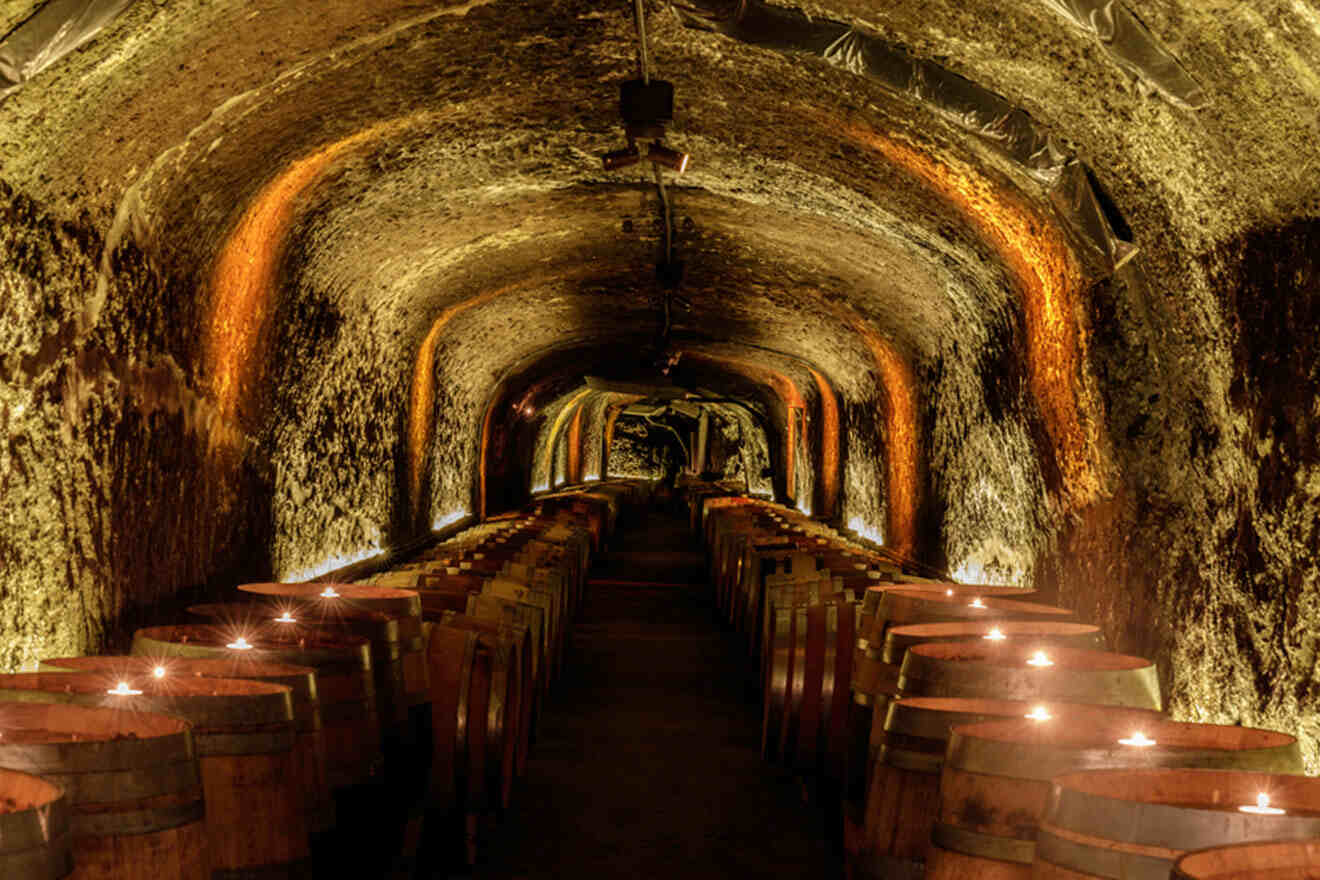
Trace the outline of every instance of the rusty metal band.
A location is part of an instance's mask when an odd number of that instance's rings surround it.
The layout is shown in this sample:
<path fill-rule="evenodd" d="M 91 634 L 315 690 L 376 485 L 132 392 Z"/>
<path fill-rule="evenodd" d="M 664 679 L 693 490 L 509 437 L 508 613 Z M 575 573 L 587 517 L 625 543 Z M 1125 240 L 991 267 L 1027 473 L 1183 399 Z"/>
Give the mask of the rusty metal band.
<path fill-rule="evenodd" d="M 214 867 L 209 880 L 308 880 L 313 876 L 311 862 L 307 858 L 290 862 L 232 868 Z"/>
<path fill-rule="evenodd" d="M 1034 840 L 1025 840 L 981 833 L 940 822 L 933 825 L 931 837 L 933 843 L 940 848 L 974 857 L 1030 865 L 1035 858 L 1036 845 Z"/>
<path fill-rule="evenodd" d="M 468 765 L 468 704 L 471 692 L 471 679 L 475 666 L 477 645 L 475 633 L 468 632 L 466 636 L 463 659 L 460 667 L 459 680 L 459 688 L 455 724 L 455 743 L 456 747 L 455 764 L 456 769 L 461 768 L 461 772 L 465 772 Z"/>
<path fill-rule="evenodd" d="M 836 653 L 839 641 L 839 604 L 830 604 L 825 607 L 826 640 L 825 659 L 822 679 L 821 698 L 822 709 L 820 719 L 820 727 L 822 734 L 821 743 L 828 743 L 830 735 L 833 708 L 837 660 Z"/>
<path fill-rule="evenodd" d="M 44 777 L 62 787 L 71 804 L 94 803 L 110 803 L 118 801 L 150 798 L 194 790 L 200 791 L 201 782 L 196 758 L 190 755 L 186 759 L 167 764 L 143 766 L 135 769 L 94 772 L 42 772 Z M 5 763 L 9 768 L 33 772 L 15 763 Z"/>
<path fill-rule="evenodd" d="M 1099 769 L 1148 767 L 1241 770 L 1268 773 L 1297 773 L 1298 754 L 1296 741 L 1284 747 L 1238 750 L 1154 746 L 1137 750 L 1120 745 L 1088 747 L 1063 746 L 1046 743 L 1003 742 L 953 734 L 948 753 L 948 766 L 975 773 L 1041 781 L 1067 773 Z"/>
<path fill-rule="evenodd" d="M 940 775 L 943 765 L 943 755 L 895 748 L 884 745 L 881 749 L 881 760 L 887 765 L 897 769 L 921 773 L 927 775 Z"/>
<path fill-rule="evenodd" d="M 17 880 L 33 877 L 45 878 L 50 877 L 63 878 L 72 872 L 74 865 L 72 853 L 72 834 L 66 830 L 57 836 L 35 847 L 12 851 L 0 851 L 0 876 Z"/>
<path fill-rule="evenodd" d="M 1050 825 L 1089 836 L 1142 846 L 1184 850 L 1192 850 L 1217 845 L 1226 840 L 1247 840 L 1265 837 L 1277 839 L 1300 839 L 1320 836 L 1320 816 L 1294 815 L 1260 817 L 1210 806 L 1195 807 L 1121 800 L 1062 787 L 1057 785 L 1046 820 Z"/>
<path fill-rule="evenodd" d="M 131 771 L 158 765 L 194 761 L 195 753 L 190 731 L 184 730 L 174 734 L 143 739 L 126 737 L 121 739 L 91 740 L 69 743 L 2 744 L 0 749 L 5 767 L 39 775 L 113 772 L 117 770 Z"/>
<path fill-rule="evenodd" d="M 291 723 L 277 730 L 246 733 L 224 733 L 194 732 L 199 757 L 259 755 L 290 751 L 294 748 L 296 734 Z"/>
<path fill-rule="evenodd" d="M 62 837 L 68 835 L 70 826 L 70 804 L 62 794 L 52 800 L 25 810 L 0 814 L 0 852 L 16 855 L 31 850 L 44 850 L 51 847 Z"/>
<path fill-rule="evenodd" d="M 205 816 L 205 804 L 200 796 L 194 801 L 176 805 L 119 812 L 74 813 L 72 823 L 74 833 L 80 837 L 90 836 L 99 837 L 127 835 L 134 836 L 164 831 L 203 820 Z"/>
<path fill-rule="evenodd" d="M 1059 838 L 1042 829 L 1039 833 L 1036 845 L 1035 862 L 1055 865 L 1076 872 L 1116 880 L 1168 880 L 1173 863 L 1168 860 L 1146 855 L 1090 846 Z"/>

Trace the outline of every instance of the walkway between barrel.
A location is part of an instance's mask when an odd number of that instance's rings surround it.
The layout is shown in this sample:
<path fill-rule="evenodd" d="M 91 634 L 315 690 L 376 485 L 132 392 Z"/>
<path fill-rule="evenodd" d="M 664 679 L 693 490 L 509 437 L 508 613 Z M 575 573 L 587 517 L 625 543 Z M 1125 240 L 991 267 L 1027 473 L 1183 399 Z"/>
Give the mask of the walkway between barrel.
<path fill-rule="evenodd" d="M 620 526 L 608 551 L 595 560 L 582 609 L 574 626 L 564 676 L 548 702 L 516 811 L 474 876 L 486 880 L 510 878 L 678 876 L 700 878 L 840 875 L 840 861 L 828 842 L 821 812 L 803 803 L 792 775 L 761 760 L 760 708 L 748 687 L 748 662 L 737 641 L 716 624 L 700 546 L 685 518 L 651 510 Z"/>

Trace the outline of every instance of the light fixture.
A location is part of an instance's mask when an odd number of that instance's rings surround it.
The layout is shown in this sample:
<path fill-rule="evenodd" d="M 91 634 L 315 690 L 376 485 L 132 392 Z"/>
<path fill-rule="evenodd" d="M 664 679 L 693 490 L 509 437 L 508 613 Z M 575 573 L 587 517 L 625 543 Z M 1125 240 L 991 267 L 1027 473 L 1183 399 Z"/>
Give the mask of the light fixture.
<path fill-rule="evenodd" d="M 641 158 L 640 151 L 634 143 L 620 149 L 607 152 L 601 155 L 603 166 L 606 171 L 611 171 L 637 164 Z"/>
<path fill-rule="evenodd" d="M 1029 665 L 1036 667 L 1046 667 L 1054 665 L 1053 661 L 1046 655 L 1044 651 L 1037 651 L 1025 662 Z"/>
<path fill-rule="evenodd" d="M 995 641 L 1005 640 L 1007 637 L 998 627 L 994 627 L 985 635 L 981 638 L 988 640 Z"/>
<path fill-rule="evenodd" d="M 327 586 L 319 595 L 324 598 L 336 598 L 341 595 L 331 586 Z"/>
<path fill-rule="evenodd" d="M 274 619 L 276 622 L 287 623 L 296 623 L 296 619 L 291 614 L 289 610 L 284 610 L 282 614 Z"/>
<path fill-rule="evenodd" d="M 226 645 L 227 648 L 234 650 L 250 650 L 254 647 L 243 637 L 239 636 L 236 640 Z"/>
<path fill-rule="evenodd" d="M 677 173 L 682 173 L 686 168 L 690 158 L 689 154 L 672 149 L 658 141 L 654 141 L 648 149 L 647 158 L 654 164 L 669 168 Z"/>
<path fill-rule="evenodd" d="M 976 597 L 969 603 L 969 607 L 980 609 L 984 609 L 986 607 L 981 597 Z"/>
<path fill-rule="evenodd" d="M 1035 706 L 1030 713 L 1028 713 L 1023 717 L 1039 722 L 1051 720 L 1053 716 L 1048 712 L 1044 706 Z"/>
<path fill-rule="evenodd" d="M 159 665 L 153 668 L 153 673 L 154 677 L 158 679 L 165 677 L 167 671 L 164 666 Z"/>
<path fill-rule="evenodd" d="M 121 680 L 116 687 L 107 691 L 108 694 L 117 695 L 141 695 L 143 691 L 130 688 L 127 682 Z"/>

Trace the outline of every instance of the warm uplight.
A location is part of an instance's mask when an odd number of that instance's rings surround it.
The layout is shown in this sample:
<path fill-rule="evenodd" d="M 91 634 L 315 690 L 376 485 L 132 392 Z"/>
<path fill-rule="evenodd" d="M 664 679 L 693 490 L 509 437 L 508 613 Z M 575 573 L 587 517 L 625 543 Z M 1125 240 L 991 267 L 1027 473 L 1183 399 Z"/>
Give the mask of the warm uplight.
<path fill-rule="evenodd" d="M 297 623 L 296 618 L 293 617 L 289 611 L 285 610 L 282 614 L 274 619 L 276 622 L 287 623 Z"/>
<path fill-rule="evenodd" d="M 1007 637 L 999 628 L 995 627 L 990 630 L 987 634 L 983 636 L 983 639 L 994 641 L 998 641 L 1005 640 Z"/>
<path fill-rule="evenodd" d="M 1053 716 L 1048 712 L 1044 706 L 1037 706 L 1024 716 L 1025 718 L 1040 722 L 1051 720 Z"/>
<path fill-rule="evenodd" d="M 983 609 L 986 607 L 981 597 L 976 597 L 969 603 L 969 607 Z"/>
<path fill-rule="evenodd" d="M 1156 745 L 1156 741 L 1152 739 L 1147 738 L 1144 733 L 1140 731 L 1136 731 L 1130 737 L 1119 739 L 1118 742 L 1123 745 L 1133 747 L 1147 747 Z"/>
<path fill-rule="evenodd" d="M 324 598 L 337 598 L 341 595 L 331 586 L 327 586 L 319 595 Z"/>
<path fill-rule="evenodd" d="M 244 637 L 240 636 L 234 641 L 226 645 L 227 648 L 235 650 L 251 650 L 253 647 Z"/>
<path fill-rule="evenodd" d="M 130 688 L 126 681 L 120 681 L 116 687 L 107 691 L 108 694 L 115 695 L 141 695 L 143 691 Z"/>
<path fill-rule="evenodd" d="M 159 666 L 154 667 L 153 672 L 154 677 L 158 679 L 164 678 L 166 674 L 166 668 L 163 666 L 157 665 Z"/>
<path fill-rule="evenodd" d="M 947 589 L 945 595 L 948 597 L 953 597 L 954 595 L 954 590 L 952 589 Z"/>
<path fill-rule="evenodd" d="M 1054 662 L 1046 655 L 1044 651 L 1037 651 L 1026 661 L 1028 665 L 1039 667 L 1046 667 L 1054 665 Z"/>
<path fill-rule="evenodd" d="M 1280 808 L 1270 806 L 1270 798 L 1268 794 L 1262 792 L 1257 795 L 1256 805 L 1244 805 L 1237 808 L 1242 812 L 1260 815 L 1283 815 L 1286 811 Z"/>

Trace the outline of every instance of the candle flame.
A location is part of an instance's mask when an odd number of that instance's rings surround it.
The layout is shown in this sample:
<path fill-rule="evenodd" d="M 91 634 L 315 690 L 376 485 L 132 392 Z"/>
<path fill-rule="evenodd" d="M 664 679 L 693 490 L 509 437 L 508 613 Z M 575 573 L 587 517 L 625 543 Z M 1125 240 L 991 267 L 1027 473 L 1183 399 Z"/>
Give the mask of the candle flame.
<path fill-rule="evenodd" d="M 1046 655 L 1044 651 L 1037 651 L 1026 661 L 1028 665 L 1039 667 L 1046 667 L 1054 665 L 1053 661 Z"/>
<path fill-rule="evenodd" d="M 117 695 L 141 695 L 143 691 L 130 688 L 127 682 L 121 680 L 116 687 L 107 691 L 108 694 Z"/>
<path fill-rule="evenodd" d="M 1005 640 L 1008 637 L 997 627 L 993 627 L 987 634 L 983 636 L 983 639 L 995 641 Z"/>
<path fill-rule="evenodd" d="M 1255 805 L 1244 805 L 1237 808 L 1242 812 L 1260 815 L 1283 815 L 1286 811 L 1283 809 L 1271 806 L 1269 795 L 1263 792 L 1258 794 Z"/>
<path fill-rule="evenodd" d="M 153 668 L 153 676 L 159 679 L 165 677 L 166 673 L 166 667 L 159 665 Z"/>
<path fill-rule="evenodd" d="M 275 619 L 276 622 L 287 623 L 297 623 L 296 618 L 293 617 L 289 611 L 285 610 L 282 614 Z"/>
<path fill-rule="evenodd" d="M 1147 747 L 1156 745 L 1156 741 L 1152 739 L 1148 739 L 1143 732 L 1137 731 L 1127 738 L 1123 738 L 1118 741 L 1121 745 L 1136 747 Z"/>
<path fill-rule="evenodd" d="M 227 648 L 235 650 L 251 650 L 253 647 L 244 637 L 240 636 L 234 641 L 226 645 Z"/>
<path fill-rule="evenodd" d="M 331 586 L 327 586 L 319 595 L 325 598 L 336 598 L 341 595 Z"/>
<path fill-rule="evenodd" d="M 981 597 L 975 597 L 969 604 L 970 607 L 977 608 L 984 608 L 986 607 Z"/>
<path fill-rule="evenodd" d="M 1051 720 L 1053 716 L 1048 712 L 1044 706 L 1035 706 L 1030 713 L 1028 713 L 1023 717 L 1036 721 L 1044 721 Z"/>

